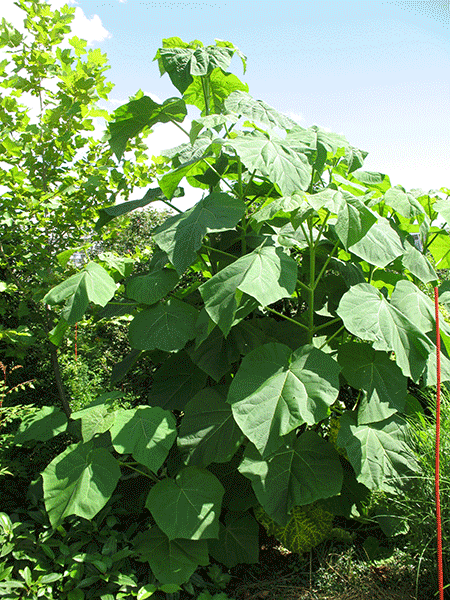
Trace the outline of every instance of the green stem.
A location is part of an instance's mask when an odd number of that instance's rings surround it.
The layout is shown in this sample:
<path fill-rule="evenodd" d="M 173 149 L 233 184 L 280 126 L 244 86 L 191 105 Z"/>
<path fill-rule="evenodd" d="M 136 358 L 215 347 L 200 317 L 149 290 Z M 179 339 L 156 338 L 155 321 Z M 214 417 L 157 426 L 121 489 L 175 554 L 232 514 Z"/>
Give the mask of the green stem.
<path fill-rule="evenodd" d="M 321 349 L 326 345 L 330 343 L 332 339 L 334 339 L 341 331 L 345 329 L 345 326 L 343 324 L 331 337 L 326 339 L 324 343 L 321 345 L 319 349 Z"/>
<path fill-rule="evenodd" d="M 328 219 L 330 215 L 330 211 L 327 210 L 327 213 L 325 218 L 319 229 L 317 237 L 315 243 L 316 248 L 321 237 L 324 229 L 326 225 Z"/>
<path fill-rule="evenodd" d="M 252 182 L 256 172 L 256 168 L 252 173 L 250 177 L 250 179 L 246 186 L 246 187 L 243 193 L 243 197 L 245 198 L 247 194 L 249 188 Z"/>
<path fill-rule="evenodd" d="M 317 286 L 330 261 L 337 249 L 339 245 L 339 239 L 335 244 L 331 252 L 328 256 L 322 268 L 313 285 L 314 290 Z"/>
<path fill-rule="evenodd" d="M 179 209 L 170 202 L 168 200 L 162 199 L 160 200 L 178 213 L 182 213 L 185 211 L 183 211 L 180 209 Z"/>
<path fill-rule="evenodd" d="M 297 284 L 299 284 L 301 288 L 305 290 L 305 291 L 309 293 L 310 291 L 310 287 L 303 283 L 301 280 L 297 279 Z"/>
<path fill-rule="evenodd" d="M 184 133 L 189 137 L 190 137 L 190 135 L 178 122 L 173 119 L 170 119 L 170 122 L 174 124 L 177 127 Z"/>
<path fill-rule="evenodd" d="M 314 289 L 315 275 L 315 245 L 312 241 L 313 238 L 311 216 L 308 219 L 308 224 L 311 242 L 310 246 L 310 287 L 309 291 L 310 293 L 308 309 L 308 325 L 309 323 L 308 332 L 308 342 L 312 343 L 314 332 L 314 295 L 315 287 Z"/>
<path fill-rule="evenodd" d="M 271 307 L 264 307 L 265 309 L 290 322 L 308 331 L 310 331 L 309 330 L 308 326 L 307 326 L 302 323 L 284 315 L 275 310 L 270 308 Z"/>
<path fill-rule="evenodd" d="M 119 465 L 120 465 L 131 469 L 152 480 L 152 481 L 159 482 L 160 480 L 159 478 L 152 474 L 147 473 L 133 466 L 133 464 L 141 464 L 139 463 L 133 463 L 125 462 L 118 460 Z"/>
<path fill-rule="evenodd" d="M 211 168 L 214 172 L 220 179 L 222 181 L 228 186 L 230 190 L 234 192 L 233 188 L 226 179 L 224 179 L 218 171 L 205 159 L 202 160 L 207 164 L 209 168 Z"/>
<path fill-rule="evenodd" d="M 208 76 L 202 76 L 201 78 L 203 94 L 204 95 L 205 107 L 205 114 L 207 117 L 210 113 L 209 98 L 209 87 L 208 83 L 209 83 L 207 80 Z"/>
<path fill-rule="evenodd" d="M 341 321 L 341 319 L 340 317 L 336 317 L 327 322 L 315 327 L 315 332 L 316 332 L 333 324 L 337 322 Z"/>
<path fill-rule="evenodd" d="M 222 251 L 213 247 L 208 246 L 204 244 L 203 245 L 202 247 L 207 249 L 208 250 L 221 254 L 226 257 L 231 258 L 235 261 L 237 257 L 234 255 L 233 254 Z"/>

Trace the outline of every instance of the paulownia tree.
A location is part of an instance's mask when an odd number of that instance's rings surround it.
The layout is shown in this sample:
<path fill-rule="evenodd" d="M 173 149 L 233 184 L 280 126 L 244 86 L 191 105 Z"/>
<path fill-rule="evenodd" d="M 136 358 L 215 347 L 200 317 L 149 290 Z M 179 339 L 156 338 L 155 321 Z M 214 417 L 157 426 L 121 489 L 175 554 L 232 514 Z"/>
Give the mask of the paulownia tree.
<path fill-rule="evenodd" d="M 433 305 L 422 289 L 438 280 L 430 258 L 442 268 L 449 266 L 450 237 L 446 229 L 433 225 L 437 216 L 449 220 L 448 203 L 434 193 L 391 186 L 388 175 L 361 170 L 367 153 L 352 146 L 345 137 L 313 126 L 306 129 L 248 93 L 247 86 L 228 71 L 233 55 L 244 56 L 232 43 L 217 40 L 210 46 L 169 37 L 155 55 L 162 75 L 166 72 L 180 95 L 158 105 L 145 95 L 122 106 L 109 126 L 110 144 L 119 162 L 130 139 L 158 121 L 183 123 L 188 103 L 200 109 L 201 116 L 193 120 L 185 143 L 164 154 L 172 166 L 146 194 L 148 203 L 160 196 L 170 207 L 182 179 L 204 191 L 202 200 L 186 211 L 178 210 L 152 233 L 157 249 L 145 274 L 133 275 L 125 282 L 126 302 L 116 302 L 105 281 L 89 287 L 86 281 L 97 276 L 99 267 L 94 262 L 47 293 L 43 301 L 53 305 L 63 302 L 62 321 L 91 301 L 102 304 L 110 297 L 106 310 L 131 314 L 129 338 L 133 351 L 114 371 L 116 380 L 144 354 L 157 366 L 146 403 L 131 409 L 111 410 L 111 397 L 104 396 L 71 417 L 81 425 L 80 440 L 54 459 L 42 474 L 44 503 L 54 528 L 72 513 L 90 519 L 107 503 L 123 474 L 135 470 L 153 482 L 144 502 L 154 524 L 135 538 L 135 548 L 161 583 L 185 583 L 198 566 L 208 564 L 208 553 L 228 567 L 258 560 L 258 520 L 299 552 L 309 548 L 330 532 L 334 515 L 355 516 L 372 490 L 390 491 L 416 467 L 405 440 L 405 415 L 415 409 L 407 384 L 436 385 Z M 49 406 L 19 428 L 16 443 L 59 433 L 67 427 L 66 416 Z M 443 324 L 442 380 L 450 382 L 449 327 Z M 110 206 L 101 210 L 97 228 L 131 205 L 127 207 Z M 185 274 L 197 275 L 189 287 L 178 285 Z M 441 301 L 448 302 L 445 284 L 441 289 Z M 413 234 L 419 234 L 422 250 L 417 249 Z"/>

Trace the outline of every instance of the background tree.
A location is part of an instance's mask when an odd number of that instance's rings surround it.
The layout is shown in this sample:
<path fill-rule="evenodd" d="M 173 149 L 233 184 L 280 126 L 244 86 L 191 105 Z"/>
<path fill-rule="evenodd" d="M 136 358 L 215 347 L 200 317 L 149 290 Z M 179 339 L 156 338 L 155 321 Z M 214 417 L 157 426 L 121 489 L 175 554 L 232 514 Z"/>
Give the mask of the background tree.
<path fill-rule="evenodd" d="M 126 148 L 133 151 L 133 161 L 125 159 L 118 167 L 106 140 L 95 137 L 95 118 L 109 119 L 108 113 L 98 107 L 98 101 L 107 99 L 113 85 L 106 81 L 107 57 L 98 49 L 87 49 L 87 42 L 74 37 L 69 39 L 75 9 L 67 6 L 54 11 L 42 0 L 20 0 L 17 4 L 24 12 L 24 35 L 3 19 L 0 29 L 0 46 L 8 57 L 0 63 L 0 116 L 1 127 L 0 150 L 0 190 L 0 312 L 3 324 L 0 328 L 0 346 L 5 356 L 25 364 L 21 376 L 34 377 L 36 364 L 44 365 L 47 356 L 51 356 L 53 370 L 58 382 L 60 399 L 68 410 L 63 388 L 59 380 L 56 347 L 48 342 L 48 332 L 54 325 L 54 315 L 39 302 L 50 287 L 75 270 L 69 257 L 76 251 L 101 241 L 104 233 L 95 232 L 94 227 L 98 208 L 106 204 L 114 204 L 115 199 L 128 200 L 135 187 L 146 186 L 153 179 L 153 171 L 147 164 L 143 139 L 148 132 L 143 132 Z"/>

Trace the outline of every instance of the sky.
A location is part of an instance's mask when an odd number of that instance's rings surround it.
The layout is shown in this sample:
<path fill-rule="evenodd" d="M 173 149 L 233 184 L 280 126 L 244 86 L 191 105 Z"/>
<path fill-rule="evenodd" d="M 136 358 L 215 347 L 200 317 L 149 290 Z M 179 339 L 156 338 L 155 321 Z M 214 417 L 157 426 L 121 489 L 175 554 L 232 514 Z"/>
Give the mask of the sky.
<path fill-rule="evenodd" d="M 249 93 L 295 119 L 303 127 L 318 125 L 345 136 L 352 145 L 369 152 L 362 169 L 387 173 L 393 185 L 401 184 L 405 189 L 421 188 L 426 191 L 450 186 L 450 1 L 428 1 L 350 0 L 244 1 L 151 2 L 136 0 L 69 0 L 69 4 L 77 8 L 73 33 L 106 52 L 111 66 L 106 77 L 115 84 L 107 107 L 111 110 L 124 103 L 140 89 L 159 102 L 179 94 L 167 75 L 160 77 L 158 66 L 153 59 L 164 38 L 177 36 L 186 41 L 198 39 L 208 46 L 218 39 L 232 41 L 247 57 L 247 71 L 244 76 L 239 58 L 234 57 L 229 69 L 249 86 Z M 188 140 L 174 125 L 161 125 L 146 139 L 151 155 Z M 13 6 L 13 0 L 0 0 L 0 16 L 16 24 L 22 13 Z M 200 197 L 197 191 L 177 203 L 180 208 L 186 208 Z M 63 4 L 62 0 L 51 0 L 53 7 Z"/>

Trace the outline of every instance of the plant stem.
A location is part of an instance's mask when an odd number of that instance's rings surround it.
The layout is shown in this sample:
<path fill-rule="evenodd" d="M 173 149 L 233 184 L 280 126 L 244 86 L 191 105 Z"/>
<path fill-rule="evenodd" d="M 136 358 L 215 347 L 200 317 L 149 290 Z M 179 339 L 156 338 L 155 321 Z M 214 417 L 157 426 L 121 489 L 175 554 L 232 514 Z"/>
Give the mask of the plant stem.
<path fill-rule="evenodd" d="M 298 326 L 308 331 L 309 333 L 309 327 L 300 322 L 293 319 L 275 310 L 270 308 L 271 307 L 264 307 L 265 309 L 282 318 L 289 321 Z"/>
<path fill-rule="evenodd" d="M 125 462 L 119 460 L 119 465 L 124 466 L 133 470 L 148 478 L 152 480 L 152 481 L 159 482 L 160 480 L 159 478 L 152 474 L 147 473 L 133 466 L 133 463 L 131 463 Z M 141 464 L 139 463 L 134 463 L 135 464 Z"/>
<path fill-rule="evenodd" d="M 331 340 L 337 336 L 340 332 L 345 329 L 345 326 L 343 324 L 331 337 L 326 339 L 324 343 L 321 345 L 319 349 L 322 349 L 325 345 L 329 344 Z"/>
<path fill-rule="evenodd" d="M 314 289 L 316 288 L 330 261 L 337 249 L 339 245 L 339 239 L 335 244 L 331 252 L 328 256 L 318 276 L 313 285 Z"/>
<path fill-rule="evenodd" d="M 227 185 L 232 192 L 234 192 L 233 188 L 226 179 L 224 179 L 220 173 L 204 158 L 205 159 L 201 159 L 209 166 L 207 167 L 211 168 L 214 172 L 219 178 L 222 181 Z"/>
<path fill-rule="evenodd" d="M 168 206 L 180 214 L 184 212 L 180 209 L 179 209 L 170 202 L 168 200 L 162 199 L 161 201 L 165 203 Z"/>
<path fill-rule="evenodd" d="M 313 336 L 315 331 L 314 328 L 314 296 L 315 284 L 314 286 L 315 278 L 315 244 L 312 242 L 313 238 L 311 217 L 308 217 L 308 224 L 311 242 L 310 247 L 310 284 L 309 291 L 308 320 L 309 327 L 308 328 L 308 343 L 312 343 Z"/>
<path fill-rule="evenodd" d="M 223 255 L 234 260 L 236 260 L 237 257 L 236 256 L 231 254 L 206 245 L 204 243 L 202 247 L 212 251 Z"/>
<path fill-rule="evenodd" d="M 337 322 L 341 321 L 341 319 L 340 317 L 336 317 L 327 322 L 315 327 L 315 332 L 316 332 L 333 324 Z"/>
<path fill-rule="evenodd" d="M 176 121 L 172 119 L 170 119 L 170 122 L 174 124 L 177 127 L 184 133 L 189 137 L 190 137 L 189 133 Z"/>

